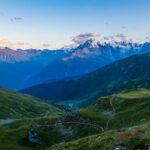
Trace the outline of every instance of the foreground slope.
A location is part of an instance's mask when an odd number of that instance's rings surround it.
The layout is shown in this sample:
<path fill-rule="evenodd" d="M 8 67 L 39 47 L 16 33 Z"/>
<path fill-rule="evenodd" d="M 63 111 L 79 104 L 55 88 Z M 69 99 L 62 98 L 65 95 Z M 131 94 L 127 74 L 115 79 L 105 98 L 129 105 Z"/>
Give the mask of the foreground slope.
<path fill-rule="evenodd" d="M 73 100 L 77 101 L 83 99 L 86 101 L 89 99 L 93 100 L 98 93 L 107 94 L 102 92 L 105 91 L 103 90 L 114 87 L 119 84 L 125 81 L 138 79 L 142 80 L 150 77 L 150 53 L 146 53 L 148 54 L 141 55 L 137 55 L 129 57 L 123 60 L 118 61 L 99 69 L 98 70 L 87 75 L 81 78 L 72 80 L 66 80 L 50 83 L 46 83 L 37 85 L 23 90 L 24 93 L 26 93 L 42 98 L 49 100 L 60 101 Z"/>
<path fill-rule="evenodd" d="M 150 148 L 149 144 L 150 138 L 150 133 L 149 135 L 150 129 L 150 125 L 146 124 L 138 126 L 136 126 L 135 127 L 118 130 L 114 130 L 106 132 L 105 133 L 92 136 L 90 136 L 76 140 L 71 142 L 58 144 L 51 147 L 45 150 L 106 150 L 111 149 L 109 150 L 118 149 L 130 149 L 134 150 L 135 149 L 146 150 Z"/>
<path fill-rule="evenodd" d="M 39 145 L 35 145 L 29 142 L 28 137 L 28 133 L 30 129 L 34 126 L 39 125 L 46 125 L 52 124 L 56 121 L 58 117 L 54 117 L 50 116 L 50 117 L 43 118 L 45 117 L 39 118 L 35 118 L 23 119 L 17 120 L 11 123 L 3 125 L 0 124 L 0 150 L 43 150 L 46 148 L 43 146 Z M 53 132 L 50 138 L 53 136 L 53 140 L 54 138 L 54 134 Z"/>
<path fill-rule="evenodd" d="M 35 117 L 50 116 L 57 115 L 61 113 L 61 111 L 53 106 L 44 102 L 43 102 L 37 98 L 30 96 L 25 95 L 14 92 L 4 89 L 1 88 L 0 91 L 0 119 L 5 119 L 10 118 L 8 119 L 21 118 L 26 118 Z"/>

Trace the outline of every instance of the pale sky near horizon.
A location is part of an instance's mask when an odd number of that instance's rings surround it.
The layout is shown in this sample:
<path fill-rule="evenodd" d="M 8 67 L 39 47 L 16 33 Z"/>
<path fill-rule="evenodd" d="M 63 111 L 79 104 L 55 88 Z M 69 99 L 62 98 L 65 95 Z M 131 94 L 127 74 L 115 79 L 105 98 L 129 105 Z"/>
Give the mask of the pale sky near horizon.
<path fill-rule="evenodd" d="M 0 46 L 7 45 L 14 45 L 19 48 L 29 47 L 36 48 L 56 48 L 71 43 L 72 38 L 80 34 L 95 32 L 99 32 L 102 36 L 106 36 L 120 34 L 124 34 L 132 37 L 136 37 L 141 38 L 150 37 L 150 0 L 0 0 Z"/>

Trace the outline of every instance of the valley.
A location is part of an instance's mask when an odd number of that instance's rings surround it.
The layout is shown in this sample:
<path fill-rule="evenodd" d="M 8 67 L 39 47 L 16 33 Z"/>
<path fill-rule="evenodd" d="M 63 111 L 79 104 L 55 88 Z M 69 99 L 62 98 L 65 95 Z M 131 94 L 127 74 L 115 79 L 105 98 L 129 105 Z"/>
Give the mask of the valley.
<path fill-rule="evenodd" d="M 150 132 L 150 73 L 149 69 L 150 67 L 150 53 L 143 53 L 126 57 L 120 60 L 112 61 L 112 63 L 103 65 L 97 69 L 93 71 L 80 74 L 72 72 L 72 67 L 76 70 L 80 65 L 80 61 L 84 65 L 88 63 L 93 67 L 93 62 L 89 61 L 94 54 L 87 54 L 83 56 L 86 58 L 73 58 L 73 64 L 67 61 L 58 63 L 59 64 L 54 71 L 48 69 L 56 63 L 54 59 L 52 62 L 47 62 L 49 65 L 40 73 L 39 77 L 47 80 L 46 82 L 41 80 L 42 84 L 35 84 L 36 76 L 28 80 L 36 85 L 17 91 L 9 90 L 5 88 L 0 88 L 0 150 L 55 150 L 59 149 L 70 150 L 82 150 L 86 149 L 93 150 L 103 149 L 102 150 L 119 148 L 126 149 L 137 149 L 146 150 L 149 148 Z M 38 62 L 42 58 L 41 53 L 46 53 L 39 51 L 39 56 L 30 56 Z M 11 69 L 16 65 L 16 62 L 9 62 L 5 67 L 6 71 L 9 63 Z M 31 71 L 35 64 L 31 61 L 29 64 Z M 65 57 L 68 57 L 75 50 L 71 50 L 68 56 L 68 51 Z M 47 69 L 51 72 L 51 76 L 49 76 Z M 62 73 L 69 73 L 66 77 Z M 23 81 L 17 79 L 21 85 Z M 30 53 L 30 51 L 26 51 L 25 53 Z M 46 56 L 49 57 L 49 51 Z M 60 66 L 62 70 L 58 71 Z M 51 79 L 52 76 L 57 78 Z M 9 75 L 12 75 L 11 70 Z M 25 67 L 27 64 L 25 60 Z M 58 77 L 56 75 L 59 71 Z M 36 68 L 40 70 L 40 67 Z"/>
<path fill-rule="evenodd" d="M 150 28 L 150 0 L 0 0 L 0 150 L 150 150 Z"/>

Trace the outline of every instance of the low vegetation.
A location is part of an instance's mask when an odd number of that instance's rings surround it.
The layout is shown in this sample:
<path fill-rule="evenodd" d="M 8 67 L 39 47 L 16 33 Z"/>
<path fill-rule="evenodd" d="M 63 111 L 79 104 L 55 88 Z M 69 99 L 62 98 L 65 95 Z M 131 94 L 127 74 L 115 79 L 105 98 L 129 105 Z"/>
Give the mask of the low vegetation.
<path fill-rule="evenodd" d="M 118 149 L 130 149 L 134 150 L 139 149 L 141 150 L 148 149 L 149 145 L 150 137 L 150 125 L 146 124 L 134 127 L 117 130 L 113 130 L 105 132 L 104 133 L 86 137 L 78 140 L 66 143 L 62 143 L 60 144 L 54 145 L 50 148 L 46 149 L 49 150 L 106 150 L 111 149 L 109 150 Z"/>
<path fill-rule="evenodd" d="M 62 113 L 61 110 L 53 106 L 52 105 L 45 102 L 43 102 L 39 99 L 28 95 L 25 95 L 14 92 L 4 89 L 0 89 L 0 119 L 17 119 L 28 118 L 52 116 L 56 116 L 61 114 Z"/>
<path fill-rule="evenodd" d="M 29 130 L 33 127 L 36 127 L 38 125 L 47 125 L 54 124 L 58 118 L 53 117 L 55 118 L 49 117 L 51 118 L 45 118 L 29 119 L 25 119 L 16 121 L 10 124 L 2 125 L 0 125 L 0 150 L 43 150 L 46 148 L 43 146 L 33 144 L 35 143 L 30 143 L 28 139 L 28 134 Z M 52 135 L 54 139 L 55 138 L 54 135 Z"/>
<path fill-rule="evenodd" d="M 0 125 L 0 149 L 3 150 L 69 150 L 101 150 L 114 149 L 118 147 L 129 149 L 146 149 L 149 143 L 150 139 L 150 90 L 144 89 L 131 89 L 133 90 L 128 90 L 115 94 L 103 97 L 97 99 L 96 103 L 89 107 L 78 110 L 71 112 L 66 111 L 60 116 L 61 112 L 59 108 L 55 113 L 51 113 L 51 111 L 45 110 L 49 112 L 48 116 L 43 112 L 44 116 L 33 118 L 31 114 L 29 119 L 25 117 L 29 115 L 25 115 L 24 114 L 25 118 L 19 119 L 12 123 Z M 28 138 L 30 132 L 38 142 L 34 142 Z M 47 104 L 45 108 L 53 108 L 54 110 L 58 109 L 50 105 L 51 107 Z M 37 104 L 40 101 L 36 100 Z M 12 93 L 16 96 L 16 93 Z M 4 92 L 8 92 L 4 90 Z M 8 97 L 12 94 L 8 95 Z"/>

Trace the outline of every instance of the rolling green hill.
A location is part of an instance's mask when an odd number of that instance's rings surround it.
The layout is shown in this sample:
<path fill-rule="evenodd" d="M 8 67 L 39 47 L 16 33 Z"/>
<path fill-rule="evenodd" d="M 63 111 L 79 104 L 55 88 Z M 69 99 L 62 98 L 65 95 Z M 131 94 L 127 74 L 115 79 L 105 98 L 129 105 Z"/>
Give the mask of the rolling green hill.
<path fill-rule="evenodd" d="M 77 114 L 81 116 L 81 117 L 88 118 L 92 121 L 93 119 L 103 126 L 104 129 L 110 129 L 126 127 L 132 126 L 147 122 L 150 120 L 150 90 L 142 89 L 133 89 L 131 90 L 123 91 L 119 93 L 108 96 L 102 97 L 101 98 L 97 100 L 95 104 L 87 108 L 77 111 Z M 93 112 L 95 112 L 95 115 L 93 115 Z"/>
<path fill-rule="evenodd" d="M 33 126 L 44 124 L 54 124 L 58 118 L 62 117 L 61 116 L 64 112 L 63 110 L 56 107 L 39 99 L 32 96 L 26 95 L 21 94 L 16 92 L 10 91 L 6 89 L 0 88 L 0 149 L 3 150 L 36 150 L 42 150 L 45 148 L 41 147 L 33 147 L 33 145 L 29 143 L 28 138 L 28 132 L 32 127 Z"/>
<path fill-rule="evenodd" d="M 18 119 L 29 118 L 38 117 L 53 116 L 61 114 L 61 110 L 51 105 L 41 101 L 41 100 L 32 96 L 25 95 L 14 92 L 4 89 L 1 88 L 0 91 L 0 119 Z"/>

